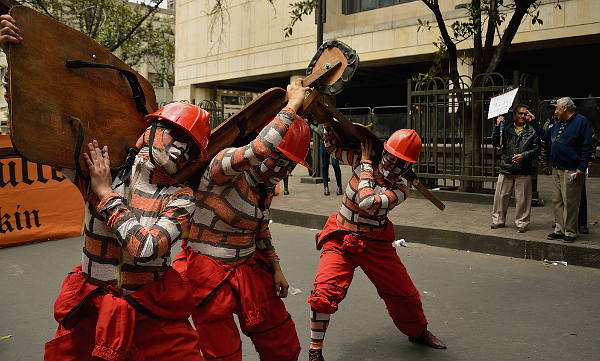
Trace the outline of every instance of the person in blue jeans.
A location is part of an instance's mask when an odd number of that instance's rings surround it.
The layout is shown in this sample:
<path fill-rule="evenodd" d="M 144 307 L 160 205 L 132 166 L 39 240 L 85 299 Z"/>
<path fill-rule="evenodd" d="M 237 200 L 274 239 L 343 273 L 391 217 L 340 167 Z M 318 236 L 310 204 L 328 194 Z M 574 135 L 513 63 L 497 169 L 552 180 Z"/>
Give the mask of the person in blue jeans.
<path fill-rule="evenodd" d="M 311 129 L 317 133 L 320 139 L 319 144 L 320 148 L 321 164 L 321 173 L 323 181 L 324 191 L 324 196 L 329 196 L 330 193 L 328 185 L 329 181 L 329 165 L 331 164 L 333 167 L 336 180 L 336 195 L 342 195 L 342 181 L 340 165 L 338 160 L 330 156 L 325 147 L 323 142 L 323 138 L 324 132 L 322 123 L 317 126 L 311 125 Z"/>
<path fill-rule="evenodd" d="M 330 193 L 328 185 L 329 177 L 329 170 L 330 160 L 333 167 L 336 180 L 336 195 L 342 195 L 342 188 L 341 171 L 339 162 L 336 158 L 331 158 L 324 145 L 321 139 L 320 146 L 320 151 L 322 162 L 322 174 L 324 189 L 324 195 L 328 196 Z"/>

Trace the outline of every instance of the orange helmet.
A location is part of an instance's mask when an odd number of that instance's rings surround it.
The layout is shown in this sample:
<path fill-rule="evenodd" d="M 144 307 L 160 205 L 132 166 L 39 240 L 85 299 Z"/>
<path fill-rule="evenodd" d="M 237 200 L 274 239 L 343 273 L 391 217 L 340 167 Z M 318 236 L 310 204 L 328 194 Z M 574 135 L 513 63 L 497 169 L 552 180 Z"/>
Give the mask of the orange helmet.
<path fill-rule="evenodd" d="M 146 115 L 145 120 L 149 121 L 155 118 L 166 121 L 176 126 L 186 132 L 197 145 L 204 159 L 208 155 L 206 149 L 209 141 L 210 133 L 210 126 L 209 122 L 210 114 L 205 110 L 195 105 L 183 102 L 176 102 L 165 105 L 151 114 Z"/>
<path fill-rule="evenodd" d="M 306 121 L 300 118 L 296 118 L 289 128 L 285 135 L 279 144 L 277 150 L 284 154 L 287 158 L 308 168 L 310 168 L 305 159 L 308 153 L 310 144 L 310 130 Z"/>
<path fill-rule="evenodd" d="M 422 146 L 421 140 L 418 134 L 413 129 L 400 129 L 393 133 L 384 145 L 385 150 L 386 150 L 393 155 L 408 162 L 417 162 Z"/>

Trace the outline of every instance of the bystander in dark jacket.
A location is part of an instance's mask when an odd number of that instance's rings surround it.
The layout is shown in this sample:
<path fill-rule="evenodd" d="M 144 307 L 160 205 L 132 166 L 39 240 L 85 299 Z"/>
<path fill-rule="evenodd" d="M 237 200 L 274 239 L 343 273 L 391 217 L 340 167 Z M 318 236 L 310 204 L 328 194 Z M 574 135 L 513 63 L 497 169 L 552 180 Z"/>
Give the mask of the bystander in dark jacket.
<path fill-rule="evenodd" d="M 508 122 L 501 122 L 501 124 L 494 127 L 492 134 L 492 141 L 493 145 L 501 148 L 501 154 L 500 173 L 515 175 L 530 175 L 532 172 L 532 161 L 539 155 L 540 149 L 540 140 L 534 129 L 527 123 L 522 126 L 522 128 L 516 127 L 514 121 Z M 512 161 L 514 154 L 523 154 L 523 160 L 517 163 Z M 504 133 L 501 140 L 500 133 Z M 501 131 L 501 127 L 505 128 Z"/>
<path fill-rule="evenodd" d="M 554 232 L 548 235 L 548 239 L 561 239 L 565 242 L 573 242 L 578 230 L 578 218 L 582 188 L 584 184 L 587 168 L 592 155 L 592 124 L 586 117 L 576 112 L 575 106 L 571 98 L 565 97 L 557 100 L 555 114 L 557 121 L 546 130 L 536 121 L 532 121 L 531 124 L 541 138 L 549 143 L 554 189 L 553 199 L 554 207 L 555 227 Z"/>
<path fill-rule="evenodd" d="M 505 226 L 506 215 L 511 195 L 514 189 L 516 205 L 515 223 L 519 232 L 526 232 L 530 221 L 532 190 L 532 162 L 539 155 L 540 142 L 539 138 L 532 127 L 526 121 L 527 117 L 532 116 L 527 106 L 519 105 L 514 108 L 511 121 L 506 122 L 503 116 L 498 118 L 492 133 L 492 141 L 493 145 L 500 148 L 501 152 L 500 170 L 496 187 L 492 215 L 492 229 L 501 228 Z"/>

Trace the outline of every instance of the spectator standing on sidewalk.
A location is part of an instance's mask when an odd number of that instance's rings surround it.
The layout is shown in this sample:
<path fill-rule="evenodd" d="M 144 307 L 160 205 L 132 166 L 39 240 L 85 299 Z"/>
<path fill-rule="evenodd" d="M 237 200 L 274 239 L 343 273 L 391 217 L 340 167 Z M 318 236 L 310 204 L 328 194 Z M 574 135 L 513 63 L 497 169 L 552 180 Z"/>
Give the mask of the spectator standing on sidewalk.
<path fill-rule="evenodd" d="M 492 229 L 505 227 L 506 215 L 511 195 L 514 189 L 516 205 L 515 223 L 519 232 L 523 233 L 527 231 L 530 220 L 532 193 L 532 162 L 539 153 L 539 139 L 532 127 L 527 124 L 526 119 L 532 115 L 526 105 L 516 105 L 512 115 L 513 119 L 507 125 L 503 116 L 498 117 L 492 133 L 492 141 L 494 146 L 499 146 L 501 150 L 501 164 L 494 199 L 492 214 Z"/>
<path fill-rule="evenodd" d="M 329 125 L 325 125 L 324 139 L 326 148 L 330 154 L 345 164 L 352 166 L 352 174 L 344 193 L 339 211 L 329 217 L 323 229 L 317 236 L 317 249 L 321 251 L 320 260 L 312 290 L 307 300 L 311 307 L 310 316 L 311 338 L 308 361 L 324 361 L 323 350 L 324 339 L 331 318 L 347 295 L 356 268 L 360 267 L 375 286 L 397 328 L 409 337 L 409 341 L 438 349 L 446 348 L 445 343 L 428 331 L 428 322 L 424 312 L 418 291 L 392 245 L 395 238 L 393 223 L 387 217 L 390 211 L 404 201 L 410 192 L 401 178 L 418 159 L 422 146 L 421 137 L 412 129 L 402 129 L 393 133 L 384 146 L 380 161 L 372 164 L 372 143 L 367 139 L 363 140 L 360 150 L 346 148 L 334 135 Z"/>
<path fill-rule="evenodd" d="M 548 142 L 541 138 L 541 143 L 539 160 L 542 171 L 545 175 L 552 175 L 552 167 L 550 163 L 550 146 Z M 547 107 L 550 115 L 546 121 L 543 126 L 544 130 L 547 131 L 554 125 L 557 120 L 554 114 L 556 105 L 557 98 L 553 98 L 549 103 Z"/>
<path fill-rule="evenodd" d="M 589 234 L 587 211 L 587 197 L 585 179 L 582 187 L 581 194 L 578 218 L 578 230 L 580 234 Z M 550 162 L 550 146 L 548 142 L 542 140 L 541 144 L 540 161 L 543 173 L 547 175 L 552 175 L 552 168 Z M 548 107 L 551 115 L 545 123 L 543 127 L 546 132 L 556 123 L 557 119 L 554 114 L 557 98 L 555 98 L 550 101 Z M 597 141 L 594 135 L 592 136 L 593 148 L 595 151 Z M 588 169 L 591 168 L 591 160 L 588 164 Z M 594 152 L 592 152 L 592 160 L 594 157 Z M 555 227 L 554 222 L 552 227 Z"/>
<path fill-rule="evenodd" d="M 554 232 L 548 235 L 547 239 L 561 239 L 566 243 L 573 243 L 578 230 L 578 218 L 581 195 L 585 175 L 592 152 L 592 124 L 586 117 L 576 112 L 575 104 L 570 97 L 564 97 L 557 100 L 555 111 L 556 121 L 553 126 L 546 130 L 537 122 L 533 116 L 528 119 L 538 135 L 550 145 L 550 162 L 552 166 L 552 175 L 554 179 L 554 192 L 553 196 L 555 227 Z"/>
<path fill-rule="evenodd" d="M 311 129 L 317 133 L 319 137 L 320 141 L 320 145 L 321 167 L 324 190 L 324 195 L 329 197 L 330 193 L 328 185 L 329 179 L 329 165 L 331 164 L 334 170 L 336 181 L 336 195 L 342 195 L 342 181 L 341 170 L 338 159 L 332 157 L 327 151 L 323 141 L 324 132 L 322 123 L 317 126 L 311 125 Z"/>

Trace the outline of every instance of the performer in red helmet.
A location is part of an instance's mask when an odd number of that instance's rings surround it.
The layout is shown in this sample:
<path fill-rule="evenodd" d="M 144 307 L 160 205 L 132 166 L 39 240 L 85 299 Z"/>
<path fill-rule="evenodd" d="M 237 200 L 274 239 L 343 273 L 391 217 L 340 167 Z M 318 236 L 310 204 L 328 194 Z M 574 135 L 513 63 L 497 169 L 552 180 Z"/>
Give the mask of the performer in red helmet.
<path fill-rule="evenodd" d="M 131 165 L 112 177 L 107 146 L 101 149 L 95 140 L 88 145 L 90 154 L 85 156 L 90 172 L 89 182 L 63 169 L 63 174 L 74 178 L 86 202 L 82 264 L 76 267 L 67 275 L 54 307 L 55 318 L 59 325 L 54 339 L 45 345 L 45 360 L 147 360 L 200 361 L 205 359 L 199 353 L 197 336 L 188 319 L 194 307 L 189 282 L 171 267 L 170 248 L 189 228 L 191 215 L 195 208 L 193 191 L 189 188 L 175 183 L 170 177 L 186 164 L 206 157 L 206 147 L 210 133 L 208 113 L 199 107 L 185 103 L 172 103 L 145 117 L 151 124 L 139 139 L 136 145 L 138 152 Z"/>
<path fill-rule="evenodd" d="M 345 297 L 352 280 L 355 268 L 360 267 L 374 284 L 385 303 L 389 314 L 397 328 L 409 337 L 410 341 L 436 348 L 446 348 L 445 344 L 428 331 L 426 318 L 422 308 L 419 294 L 392 245 L 395 238 L 393 225 L 387 217 L 388 212 L 407 198 L 409 191 L 400 177 L 417 161 L 422 146 L 420 138 L 414 130 L 404 129 L 396 131 L 384 145 L 384 149 L 380 163 L 373 165 L 371 159 L 371 143 L 365 140 L 360 151 L 342 149 L 327 123 L 324 128 L 324 143 L 329 153 L 341 162 L 353 166 L 353 174 L 346 188 L 339 212 L 330 216 L 323 229 L 317 236 L 317 249 L 321 250 L 320 261 L 312 290 L 307 300 L 311 307 L 311 342 L 309 353 L 309 361 L 323 361 L 322 349 L 325 333 L 330 321 L 330 316 L 337 311 L 339 304 Z"/>
<path fill-rule="evenodd" d="M 304 160 L 309 149 L 310 133 L 307 122 L 296 114 L 304 99 L 307 88 L 297 82 L 287 87 L 288 104 L 260 132 L 254 140 L 242 147 L 224 149 L 214 157 L 204 172 L 196 194 L 198 207 L 194 214 L 188 241 L 184 243 L 182 253 L 177 256 L 173 266 L 190 280 L 196 304 L 192 317 L 198 333 L 201 351 L 206 358 L 227 361 L 242 361 L 241 338 L 233 315 L 238 315 L 241 331 L 251 339 L 262 361 L 294 361 L 298 359 L 300 346 L 294 324 L 281 299 L 287 296 L 288 284 L 282 271 L 269 231 L 270 208 L 275 186 L 282 178 L 288 176 L 297 163 L 307 166 Z"/>
<path fill-rule="evenodd" d="M 189 188 L 175 183 L 170 177 L 188 163 L 206 158 L 206 148 L 210 134 L 209 114 L 201 108 L 185 103 L 172 103 L 145 117 L 150 125 L 137 141 L 137 154 L 131 152 L 131 163 L 112 176 L 107 146 L 100 148 L 96 140 L 88 144 L 89 155 L 85 154 L 91 177 L 88 181 L 67 168 L 61 171 L 79 187 L 86 204 L 82 264 L 74 268 L 66 277 L 54 306 L 54 316 L 59 324 L 54 339 L 46 344 L 44 359 L 48 361 L 123 360 L 204 361 L 198 349 L 198 338 L 188 319 L 194 307 L 189 281 L 170 267 L 170 248 L 189 228 L 191 214 L 195 209 L 193 191 Z M 12 17 L 0 15 L 0 46 L 4 51 L 9 43 L 18 44 L 22 39 Z"/>

